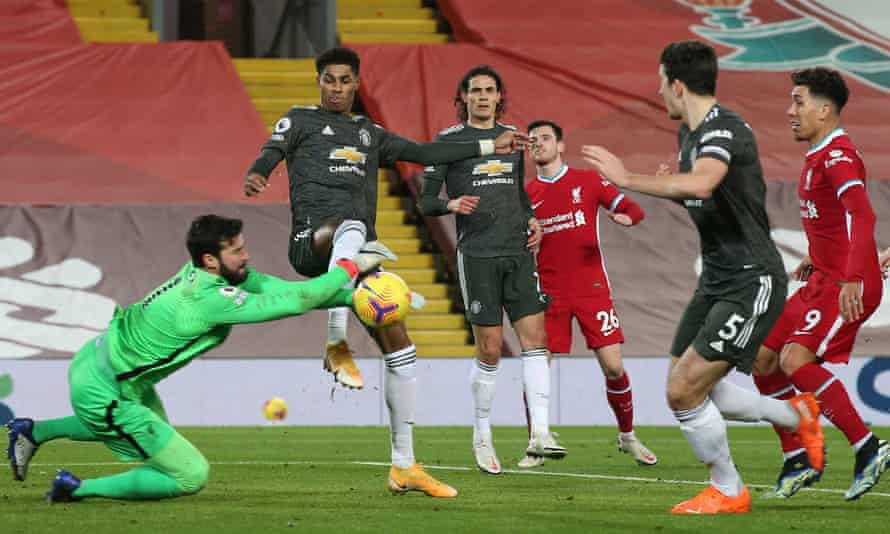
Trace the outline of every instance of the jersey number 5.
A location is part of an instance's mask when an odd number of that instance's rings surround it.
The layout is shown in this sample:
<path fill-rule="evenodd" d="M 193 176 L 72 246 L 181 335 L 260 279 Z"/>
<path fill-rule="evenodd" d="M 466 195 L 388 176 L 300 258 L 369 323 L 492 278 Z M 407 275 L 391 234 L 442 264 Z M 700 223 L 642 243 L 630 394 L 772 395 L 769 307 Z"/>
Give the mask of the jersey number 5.
<path fill-rule="evenodd" d="M 733 339 L 738 335 L 739 325 L 745 321 L 744 317 L 737 314 L 733 313 L 718 332 L 719 337 L 725 340 L 729 340 Z"/>

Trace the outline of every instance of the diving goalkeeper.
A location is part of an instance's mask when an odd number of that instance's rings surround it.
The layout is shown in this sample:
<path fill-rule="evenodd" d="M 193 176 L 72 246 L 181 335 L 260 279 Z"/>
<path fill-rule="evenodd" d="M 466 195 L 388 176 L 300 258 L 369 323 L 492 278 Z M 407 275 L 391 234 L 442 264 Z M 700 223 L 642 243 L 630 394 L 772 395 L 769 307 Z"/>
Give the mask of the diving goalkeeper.
<path fill-rule="evenodd" d="M 396 257 L 380 242 L 367 243 L 355 258 L 339 260 L 339 267 L 313 279 L 300 282 L 284 280 L 250 269 L 240 220 L 205 214 L 193 220 L 186 239 L 191 261 L 142 300 L 116 312 L 106 331 L 83 346 L 73 359 L 69 371 L 70 397 L 75 416 L 39 421 L 19 417 L 9 422 L 9 460 L 16 480 L 25 480 L 29 464 L 41 443 L 64 437 L 76 441 L 102 441 L 123 461 L 143 462 L 139 467 L 112 476 L 81 480 L 63 469 L 58 472 L 47 495 L 49 503 L 73 501 L 93 497 L 124 499 L 160 499 L 196 493 L 206 485 L 210 466 L 201 452 L 170 425 L 154 385 L 202 354 L 223 343 L 234 324 L 264 322 L 304 313 L 315 308 L 352 307 L 352 290 L 342 288 L 352 278 Z"/>

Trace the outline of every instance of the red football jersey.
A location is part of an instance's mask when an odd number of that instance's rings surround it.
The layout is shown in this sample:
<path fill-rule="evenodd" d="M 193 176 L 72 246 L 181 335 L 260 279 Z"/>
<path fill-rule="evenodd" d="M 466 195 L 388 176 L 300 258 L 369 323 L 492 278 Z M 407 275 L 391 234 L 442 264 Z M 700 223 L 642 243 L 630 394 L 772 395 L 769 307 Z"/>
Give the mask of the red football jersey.
<path fill-rule="evenodd" d="M 625 196 L 620 191 L 594 171 L 574 169 L 565 166 L 553 177 L 537 177 L 525 185 L 535 216 L 542 225 L 543 237 L 537 259 L 538 270 L 545 292 L 558 295 L 587 295 L 609 289 L 609 283 L 604 261 L 599 245 L 598 206 L 613 210 Z"/>
<path fill-rule="evenodd" d="M 808 239 L 808 252 L 816 272 L 829 281 L 871 278 L 880 276 L 873 236 L 858 236 L 868 250 L 854 251 L 855 255 L 864 257 L 851 257 L 851 233 L 854 224 L 841 199 L 844 193 L 855 187 L 865 187 L 866 171 L 859 153 L 843 129 L 838 128 L 817 145 L 807 152 L 805 165 L 799 181 L 798 193 L 802 223 Z M 864 256 L 875 256 L 871 260 Z"/>

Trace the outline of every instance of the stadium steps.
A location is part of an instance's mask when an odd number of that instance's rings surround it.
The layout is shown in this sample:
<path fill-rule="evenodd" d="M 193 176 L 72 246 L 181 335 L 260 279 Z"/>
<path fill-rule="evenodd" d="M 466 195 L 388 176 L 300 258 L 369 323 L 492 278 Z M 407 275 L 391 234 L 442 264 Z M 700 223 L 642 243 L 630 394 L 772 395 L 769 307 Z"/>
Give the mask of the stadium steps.
<path fill-rule="evenodd" d="M 68 8 L 80 32 L 82 38 L 87 42 L 148 43 L 158 43 L 158 35 L 150 30 L 149 20 L 142 15 L 140 6 L 131 0 L 68 0 Z"/>
<path fill-rule="evenodd" d="M 434 10 L 423 6 L 423 0 L 337 0 L 337 29 L 341 42 L 347 45 L 353 43 L 443 43 L 448 41 L 449 35 L 437 33 L 438 24 Z M 264 124 L 271 130 L 275 123 L 292 105 L 316 105 L 320 102 L 313 59 L 251 59 L 234 59 L 235 66 Z M 76 0 L 99 2 L 116 0 Z"/>
<path fill-rule="evenodd" d="M 468 344 L 469 336 L 463 314 L 455 312 L 447 284 L 439 282 L 437 259 L 433 254 L 422 252 L 423 241 L 418 235 L 417 227 L 406 223 L 406 198 L 391 194 L 386 172 L 381 170 L 378 177 L 378 191 L 377 230 L 379 239 L 388 245 L 399 257 L 398 261 L 386 264 L 386 268 L 402 277 L 411 288 L 426 297 L 426 304 L 423 310 L 413 310 L 407 319 L 409 333 L 417 348 L 419 357 L 445 357 L 449 356 L 462 357 L 474 354 L 474 347 Z"/>
<path fill-rule="evenodd" d="M 276 59 L 242 58 L 233 60 L 234 65 L 252 101 L 264 124 L 271 130 L 277 120 L 283 116 L 292 106 L 318 105 L 319 101 L 319 89 L 316 83 L 316 74 L 314 68 L 314 59 Z"/>
<path fill-rule="evenodd" d="M 425 8 L 423 0 L 337 0 L 337 31 L 341 42 L 346 45 L 353 44 L 393 43 L 412 44 L 426 44 L 445 43 L 449 41 L 449 35 L 438 32 L 439 24 L 433 9 Z"/>

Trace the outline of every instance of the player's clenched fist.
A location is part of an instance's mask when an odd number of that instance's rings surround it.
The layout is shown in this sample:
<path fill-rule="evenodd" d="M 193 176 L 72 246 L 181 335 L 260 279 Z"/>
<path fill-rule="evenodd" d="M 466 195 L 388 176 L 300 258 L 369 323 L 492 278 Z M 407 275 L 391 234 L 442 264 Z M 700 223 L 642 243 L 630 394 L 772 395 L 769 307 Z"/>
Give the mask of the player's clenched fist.
<path fill-rule="evenodd" d="M 448 201 L 447 206 L 448 210 L 454 213 L 462 215 L 469 215 L 475 210 L 479 203 L 480 197 L 478 196 L 464 195 Z"/>
<path fill-rule="evenodd" d="M 256 173 L 250 173 L 245 177 L 244 188 L 244 194 L 248 197 L 256 196 L 265 190 L 268 184 L 268 178 Z"/>

